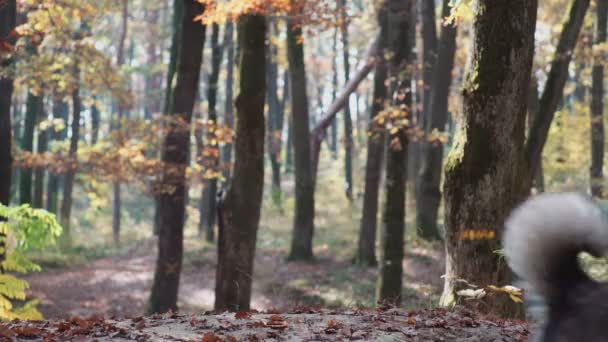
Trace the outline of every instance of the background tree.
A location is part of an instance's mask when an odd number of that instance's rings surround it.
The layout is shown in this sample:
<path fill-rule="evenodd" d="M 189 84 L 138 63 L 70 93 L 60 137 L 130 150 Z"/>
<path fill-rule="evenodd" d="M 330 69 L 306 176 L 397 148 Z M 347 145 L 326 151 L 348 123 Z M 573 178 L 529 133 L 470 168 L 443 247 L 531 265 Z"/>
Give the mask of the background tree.
<path fill-rule="evenodd" d="M 395 132 L 392 128 L 389 133 L 386 161 L 386 174 L 384 207 L 382 217 L 381 254 L 376 297 L 379 302 L 399 304 L 401 300 L 404 249 L 405 225 L 406 166 L 408 139 L 406 135 L 406 127 L 399 127 Z M 391 107 L 387 110 L 392 111 L 402 117 L 412 117 L 412 94 L 410 88 L 412 76 L 412 50 L 415 42 L 411 39 L 411 31 L 415 29 L 415 24 L 412 20 L 412 14 L 415 10 L 415 1 L 387 0 L 384 4 L 380 14 L 380 25 L 385 25 L 384 35 L 385 35 L 387 50 L 390 56 L 388 62 L 389 92 Z"/>
<path fill-rule="evenodd" d="M 594 56 L 592 76 L 591 105 L 591 165 L 590 169 L 591 187 L 591 194 L 596 197 L 603 198 L 603 188 L 602 184 L 603 174 L 604 143 L 605 141 L 604 132 L 603 111 L 604 103 L 603 99 L 604 95 L 604 63 L 598 56 Z M 598 47 L 606 42 L 608 18 L 608 0 L 596 0 L 595 38 L 594 42 Z"/>
<path fill-rule="evenodd" d="M 9 76 L 0 73 L 0 204 L 8 205 L 10 198 L 12 154 L 11 109 L 13 90 L 13 79 Z M 8 0 L 0 8 L 0 43 L 14 43 L 14 38 L 5 42 L 3 39 L 7 39 L 14 30 L 16 23 L 16 0 Z M 0 53 L 0 64 L 3 69 L 8 69 L 13 61 Z"/>
<path fill-rule="evenodd" d="M 435 240 L 441 237 L 438 227 L 438 215 L 441 199 L 441 193 L 440 186 L 443 167 L 444 147 L 439 138 L 429 142 L 423 143 L 420 174 L 418 178 L 416 204 L 416 226 L 420 237 L 424 239 Z M 438 46 L 436 59 L 430 59 L 434 62 L 431 82 L 427 94 L 429 99 L 427 103 L 425 95 L 425 110 L 428 126 L 425 131 L 441 134 L 445 132 L 448 115 L 448 104 L 456 47 L 457 28 L 453 24 L 442 25 Z M 441 14 L 441 18 L 449 17 L 450 11 L 449 0 L 444 0 Z M 425 61 L 425 75 L 429 72 Z"/>
<path fill-rule="evenodd" d="M 495 251 L 500 248 L 500 238 L 505 218 L 524 195 L 520 190 L 525 173 L 522 153 L 524 141 L 526 109 L 534 49 L 534 36 L 536 21 L 537 1 L 482 0 L 478 2 L 474 19 L 473 49 L 466 78 L 463 87 L 463 115 L 461 124 L 446 166 L 446 178 L 444 187 L 446 236 L 446 279 L 441 304 L 448 305 L 457 301 L 456 294 L 463 284 L 457 279 L 463 279 L 478 286 L 510 283 L 511 275 L 505 263 L 501 263 Z M 521 308 L 509 299 L 500 296 L 492 298 L 491 304 L 479 308 L 501 315 L 512 316 L 521 315 Z"/>
<path fill-rule="evenodd" d="M 163 175 L 163 184 L 172 186 L 172 191 L 162 191 L 159 196 L 159 224 L 158 253 L 153 284 L 147 309 L 148 313 L 164 312 L 177 309 L 177 299 L 183 252 L 183 232 L 185 217 L 185 169 L 188 163 L 190 147 L 190 132 L 189 128 L 197 92 L 205 37 L 205 26 L 193 20 L 203 12 L 203 6 L 196 0 L 175 0 L 174 11 L 181 14 L 174 23 L 174 30 L 180 34 L 174 36 L 173 51 L 176 55 L 172 57 L 176 61 L 175 84 L 171 88 L 169 109 L 166 114 L 170 120 L 169 129 L 163 143 L 162 162 L 169 166 Z M 188 128 L 180 127 L 180 122 L 186 124 Z"/>
<path fill-rule="evenodd" d="M 353 124 L 351 115 L 350 100 L 350 95 L 349 98 L 344 105 L 344 134 L 343 136 L 345 152 L 344 162 L 345 178 L 345 192 L 346 196 L 349 200 L 353 200 L 353 143 Z M 347 8 L 345 0 L 340 0 L 341 20 L 340 26 L 342 38 L 344 75 L 345 85 L 350 79 L 350 72 L 348 26 Z"/>
<path fill-rule="evenodd" d="M 237 122 L 235 147 L 235 164 L 230 186 L 219 216 L 218 257 L 215 294 L 215 311 L 228 311 L 249 310 L 250 306 L 253 269 L 257 232 L 259 223 L 264 179 L 264 145 L 265 133 L 264 106 L 266 77 L 265 60 L 266 18 L 262 15 L 249 14 L 239 18 L 237 29 L 239 49 L 239 94 L 236 101 Z"/>

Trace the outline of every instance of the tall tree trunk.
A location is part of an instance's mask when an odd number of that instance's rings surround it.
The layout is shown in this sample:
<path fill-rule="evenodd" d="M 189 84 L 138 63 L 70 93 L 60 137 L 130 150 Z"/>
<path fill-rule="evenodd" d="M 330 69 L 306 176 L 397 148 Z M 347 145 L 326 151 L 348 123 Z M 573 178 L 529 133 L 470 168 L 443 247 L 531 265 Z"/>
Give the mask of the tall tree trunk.
<path fill-rule="evenodd" d="M 265 60 L 266 19 L 260 15 L 245 15 L 238 20 L 239 66 L 239 94 L 236 101 L 237 123 L 235 147 L 235 162 L 232 180 L 224 202 L 221 207 L 221 215 L 218 215 L 219 224 L 218 255 L 215 296 L 215 311 L 228 311 L 249 310 L 250 306 L 256 239 L 260 216 L 264 178 L 264 148 L 265 132 L 264 111 L 265 85 L 266 81 Z"/>
<path fill-rule="evenodd" d="M 528 121 L 528 136 L 529 136 L 535 117 L 538 114 L 539 110 L 540 103 L 538 85 L 538 81 L 535 75 L 532 74 L 531 78 L 528 102 L 527 123 Z M 543 171 L 542 160 L 539 160 L 539 166 L 535 173 L 533 181 L 533 185 L 536 189 L 537 192 L 544 192 L 544 173 Z"/>
<path fill-rule="evenodd" d="M 275 19 L 269 19 L 269 24 L 267 44 L 266 66 L 267 78 L 267 109 L 268 107 L 267 124 L 268 128 L 267 133 L 267 147 L 272 174 L 272 183 L 271 196 L 274 203 L 277 207 L 281 208 L 282 197 L 281 182 L 281 163 L 280 158 L 282 139 L 281 111 L 278 94 L 278 71 L 277 54 L 278 50 L 272 38 L 279 33 Z"/>
<path fill-rule="evenodd" d="M 158 114 L 161 110 L 161 98 L 159 89 L 161 86 L 161 75 L 156 71 L 156 67 L 159 62 L 159 57 L 161 57 L 161 53 L 159 53 L 159 27 L 158 29 L 160 9 L 156 3 L 146 5 L 154 7 L 151 9 L 146 9 L 145 13 L 148 29 L 146 40 L 147 66 L 148 68 L 145 73 L 145 78 L 144 85 L 146 97 L 144 108 L 144 119 L 150 120 L 154 114 Z"/>
<path fill-rule="evenodd" d="M 336 101 L 338 86 L 338 74 L 337 57 L 338 51 L 337 47 L 338 39 L 338 28 L 336 28 L 333 35 L 333 42 L 332 69 L 333 72 L 332 77 L 332 102 Z M 331 144 L 330 148 L 334 161 L 338 156 L 338 129 L 337 120 L 334 118 L 331 123 Z"/>
<path fill-rule="evenodd" d="M 422 51 L 423 57 L 423 89 L 422 94 L 423 101 L 424 121 L 429 120 L 430 114 L 431 91 L 433 76 L 433 69 L 435 65 L 437 57 L 438 40 L 437 35 L 435 12 L 435 0 L 418 0 L 422 27 L 422 41 L 423 47 Z M 449 16 L 449 12 L 445 15 L 445 8 L 446 4 L 445 0 L 442 11 L 442 21 L 445 16 Z"/>
<path fill-rule="evenodd" d="M 397 133 L 390 133 L 386 159 L 386 175 L 384 208 L 382 220 L 381 259 L 377 285 L 377 301 L 399 305 L 401 300 L 404 248 L 406 177 L 406 168 L 408 141 L 405 128 L 401 128 Z M 410 117 L 416 113 L 410 111 L 412 107 L 412 94 L 410 90 L 411 82 L 413 76 L 408 69 L 413 60 L 412 50 L 415 43 L 410 32 L 415 29 L 415 23 L 412 19 L 412 14 L 415 9 L 415 0 L 386 0 L 379 14 L 380 22 L 387 48 L 392 57 L 388 62 L 389 83 L 389 95 L 393 97 L 392 104 Z"/>
<path fill-rule="evenodd" d="M 91 145 L 95 145 L 98 142 L 99 136 L 101 119 L 100 114 L 98 107 L 96 103 L 95 103 L 90 106 L 91 113 Z M 98 101 L 96 97 L 94 97 L 94 101 Z"/>
<path fill-rule="evenodd" d="M 591 105 L 590 111 L 591 115 L 591 165 L 590 170 L 591 192 L 592 196 L 596 197 L 603 198 L 603 166 L 605 135 L 604 132 L 603 113 L 604 101 L 603 103 L 604 91 L 604 70 L 603 61 L 596 57 L 593 62 L 592 76 Z M 601 44 L 606 43 L 608 15 L 608 0 L 597 0 L 597 14 L 595 31 L 595 44 Z"/>
<path fill-rule="evenodd" d="M 47 187 L 47 200 L 46 207 L 49 212 L 58 214 L 59 202 L 60 180 L 65 179 L 65 175 L 59 175 L 51 173 L 50 172 Z M 53 100 L 53 119 L 62 119 L 67 126 L 69 115 L 69 108 L 67 103 L 58 95 L 54 95 Z M 61 141 L 67 138 L 67 127 L 64 127 L 58 132 L 51 128 L 51 140 L 56 140 Z"/>
<path fill-rule="evenodd" d="M 22 151 L 33 152 L 33 147 L 35 128 L 37 120 L 37 116 L 40 111 L 39 109 L 42 105 L 43 98 L 41 94 L 34 94 L 30 89 L 27 96 L 25 119 L 23 134 L 21 144 Z M 32 168 L 25 168 L 21 170 L 19 180 L 20 178 L 20 204 L 32 204 L 32 180 L 33 172 Z"/>
<path fill-rule="evenodd" d="M 234 127 L 234 114 L 233 110 L 234 106 L 233 99 L 234 69 L 234 44 L 233 39 L 234 31 L 233 22 L 226 22 L 224 29 L 224 37 L 223 44 L 227 54 L 226 65 L 227 70 L 225 90 L 225 99 L 224 124 L 232 130 Z M 225 144 L 223 149 L 222 158 L 222 162 L 224 169 L 223 175 L 226 180 L 230 180 L 231 170 L 229 166 L 232 162 L 232 144 Z"/>
<path fill-rule="evenodd" d="M 294 157 L 293 155 L 294 151 L 293 134 L 293 116 L 291 113 L 288 117 L 287 138 L 286 145 L 285 168 L 284 167 L 285 174 L 289 174 L 293 172 L 294 166 Z"/>
<path fill-rule="evenodd" d="M 568 16 L 568 18 L 563 27 L 551 66 L 549 74 L 541 97 L 539 110 L 535 117 L 525 148 L 525 156 L 526 164 L 528 169 L 526 183 L 524 185 L 525 191 L 529 191 L 532 181 L 532 175 L 534 175 L 540 164 L 543 149 L 547 139 L 550 126 L 559 103 L 563 96 L 563 89 L 568 76 L 568 67 L 572 58 L 572 52 L 575 46 L 584 20 L 585 14 L 589 6 L 590 0 L 573 0 Z"/>
<path fill-rule="evenodd" d="M 344 106 L 344 137 L 345 159 L 344 169 L 345 171 L 345 194 L 348 199 L 352 201 L 353 197 L 353 125 L 349 100 L 347 100 Z M 349 45 L 348 36 L 348 22 L 346 4 L 346 0 L 340 0 L 341 4 L 341 12 L 342 18 L 341 25 L 341 29 L 343 48 L 343 60 L 345 85 L 350 79 Z"/>
<path fill-rule="evenodd" d="M 218 82 L 223 52 L 223 46 L 219 44 L 219 24 L 212 24 L 211 44 L 212 54 L 212 67 L 208 82 L 208 92 L 207 96 L 208 104 L 208 122 L 214 124 L 218 123 L 217 108 L 216 110 Z M 211 242 L 215 240 L 214 232 L 214 228 L 216 220 L 216 205 L 217 179 L 209 179 L 204 189 L 202 195 L 203 202 L 201 214 L 200 230 L 203 226 L 206 233 L 206 240 Z M 207 130 L 207 147 L 218 152 L 207 158 L 205 163 L 205 167 L 216 169 L 219 167 L 219 147 L 216 137 L 215 130 Z"/>
<path fill-rule="evenodd" d="M 377 264 L 376 255 L 376 245 L 378 206 L 379 189 L 380 185 L 382 169 L 382 161 L 384 157 L 384 147 L 386 139 L 384 132 L 380 130 L 375 130 L 374 119 L 384 108 L 387 97 L 387 87 L 385 83 L 388 77 L 386 64 L 381 60 L 376 64 L 374 77 L 373 104 L 370 112 L 369 129 L 371 134 L 368 136 L 367 147 L 367 160 L 365 172 L 365 187 L 357 255 L 357 263 L 366 266 L 374 266 Z M 380 42 L 380 51 L 384 50 L 385 42 Z M 383 58 L 379 54 L 376 58 Z"/>
<path fill-rule="evenodd" d="M 113 207 L 112 224 L 113 240 L 115 245 L 119 245 L 120 241 L 121 219 L 121 185 L 119 181 L 114 181 L 113 186 Z M 121 28 L 117 54 L 117 58 L 116 63 L 119 68 L 125 63 L 125 44 L 128 32 L 128 19 L 129 15 L 128 0 L 122 0 L 121 16 Z M 118 117 L 117 130 L 122 130 L 121 121 L 125 113 L 122 104 L 118 104 Z M 122 132 L 119 135 L 119 139 L 122 140 Z M 122 141 L 118 141 L 121 145 Z"/>
<path fill-rule="evenodd" d="M 460 279 L 479 286 L 512 284 L 511 272 L 495 251 L 499 248 L 505 218 L 524 196 L 521 190 L 525 171 L 522 152 L 524 144 L 526 108 L 534 50 L 534 37 L 536 21 L 537 0 L 479 0 L 474 21 L 473 49 L 469 66 L 473 66 L 467 73 L 463 86 L 463 113 L 462 122 L 446 165 L 445 196 L 446 252 L 446 279 L 441 305 L 450 305 L 457 301 L 456 293 L 464 286 Z M 522 316 L 521 307 L 507 296 L 496 295 L 483 298 L 485 305 L 478 307 L 483 311 L 504 316 Z"/>
<path fill-rule="evenodd" d="M 44 208 L 44 185 L 45 173 L 46 171 L 44 167 L 37 167 L 34 171 L 34 194 L 32 207 L 37 208 Z M 47 148 L 48 140 L 48 130 L 40 128 L 39 124 L 43 121 L 47 119 L 45 113 L 44 105 L 44 101 L 42 97 L 37 115 L 38 119 L 37 130 L 37 146 L 36 151 L 38 154 L 42 154 L 46 152 Z"/>
<path fill-rule="evenodd" d="M 11 108 L 13 91 L 13 79 L 6 75 L 0 75 L 0 203 L 4 205 L 9 205 L 10 199 L 12 164 Z M 16 0 L 7 0 L 0 8 L 0 37 L 8 37 L 10 33 L 14 30 L 16 23 Z M 0 60 L 1 68 L 9 68 L 14 60 L 8 59 Z M 4 253 L 0 253 L 0 259 L 4 259 Z M 7 43 L 14 43 L 14 39 Z"/>
<path fill-rule="evenodd" d="M 419 177 L 418 178 L 416 206 L 417 204 L 416 218 L 417 232 L 420 237 L 427 240 L 433 240 L 440 239 L 441 235 L 438 228 L 438 213 L 441 200 L 441 194 L 440 187 L 442 171 L 444 146 L 441 142 L 423 143 L 422 156 L 422 163 Z M 436 130 L 440 133 L 445 132 L 448 115 L 448 101 L 455 55 L 457 30 L 455 26 L 449 25 L 442 25 L 437 57 L 433 69 L 433 74 L 428 95 L 429 101 L 425 110 L 428 122 L 427 133 Z M 443 0 L 442 17 L 447 17 L 451 9 L 449 0 Z"/>
<path fill-rule="evenodd" d="M 287 48 L 290 74 L 291 98 L 292 128 L 295 162 L 295 213 L 291 249 L 289 259 L 294 260 L 311 260 L 313 256 L 312 246 L 314 230 L 314 183 L 311 162 L 308 100 L 306 90 L 306 75 L 304 59 L 304 44 L 300 22 L 294 16 L 287 21 Z"/>
<path fill-rule="evenodd" d="M 76 169 L 74 168 L 69 168 L 65 175 L 64 182 L 64 191 L 62 199 L 61 208 L 60 221 L 63 228 L 63 234 L 60 241 L 63 248 L 69 248 L 71 245 L 71 232 L 70 225 L 73 191 Z M 73 72 L 76 83 L 72 92 L 72 98 L 73 114 L 72 118 L 69 156 L 73 161 L 77 161 L 78 143 L 80 139 L 80 127 L 81 111 L 82 107 L 80 95 L 80 69 L 78 65 L 79 61 L 75 61 L 74 70 Z"/>
<path fill-rule="evenodd" d="M 173 29 L 171 46 L 170 51 L 170 58 L 168 68 L 166 81 L 165 96 L 163 108 L 163 115 L 170 115 L 173 104 L 173 88 L 177 70 L 180 44 L 180 40 L 182 32 L 182 19 L 184 15 L 184 8 L 183 1 L 177 0 L 173 0 L 174 4 L 173 15 Z M 160 229 L 160 195 L 155 193 L 155 204 L 154 227 L 153 226 L 154 235 L 159 235 Z"/>
<path fill-rule="evenodd" d="M 197 0 L 175 0 L 175 11 L 184 14 L 174 24 L 176 32 L 180 32 L 173 44 L 178 52 L 176 58 L 177 63 L 175 87 L 171 89 L 171 105 L 166 114 L 170 119 L 168 130 L 164 140 L 163 147 L 162 160 L 165 167 L 162 178 L 163 185 L 171 186 L 173 191 L 160 193 L 159 197 L 160 227 L 158 241 L 158 254 L 153 284 L 147 309 L 147 313 L 153 313 L 164 312 L 177 309 L 177 300 L 182 261 L 183 247 L 183 232 L 185 217 L 185 170 L 188 164 L 189 156 L 190 129 L 185 129 L 176 121 L 181 121 L 190 124 L 198 87 L 202 56 L 205 39 L 205 27 L 193 19 L 203 12 L 203 7 Z"/>

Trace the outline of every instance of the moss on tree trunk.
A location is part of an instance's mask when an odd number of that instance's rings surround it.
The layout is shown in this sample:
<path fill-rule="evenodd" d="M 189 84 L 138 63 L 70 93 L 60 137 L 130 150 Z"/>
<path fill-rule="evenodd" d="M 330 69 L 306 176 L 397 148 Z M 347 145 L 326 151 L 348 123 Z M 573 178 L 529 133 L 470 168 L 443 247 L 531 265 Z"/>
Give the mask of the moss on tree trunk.
<path fill-rule="evenodd" d="M 441 303 L 447 305 L 459 300 L 454 293 L 464 286 L 457 279 L 463 279 L 478 286 L 511 284 L 512 278 L 508 266 L 495 251 L 501 247 L 500 238 L 505 217 L 523 197 L 522 184 L 526 172 L 523 159 L 526 108 L 534 48 L 534 39 L 537 5 L 537 1 L 517 0 L 479 0 L 474 21 L 473 49 L 463 88 L 463 113 L 454 146 L 446 163 L 445 198 L 446 247 L 447 252 L 445 285 Z M 504 295 L 487 296 L 479 309 L 502 316 L 522 316 L 522 307 Z"/>

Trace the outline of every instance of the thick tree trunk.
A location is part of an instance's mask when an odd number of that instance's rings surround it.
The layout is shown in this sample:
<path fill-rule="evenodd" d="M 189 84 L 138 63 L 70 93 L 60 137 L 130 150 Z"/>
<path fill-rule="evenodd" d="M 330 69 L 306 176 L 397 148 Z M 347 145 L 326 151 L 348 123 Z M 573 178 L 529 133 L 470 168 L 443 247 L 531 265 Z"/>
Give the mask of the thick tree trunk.
<path fill-rule="evenodd" d="M 58 214 L 59 202 L 60 180 L 65 179 L 64 175 L 57 175 L 50 172 L 47 187 L 47 200 L 46 207 L 49 212 Z M 67 103 L 62 100 L 59 96 L 55 95 L 53 99 L 53 119 L 62 119 L 65 123 L 67 125 L 69 114 L 69 108 Z M 54 129 L 51 129 L 51 140 L 63 140 L 67 138 L 67 128 L 65 127 L 57 133 Z"/>
<path fill-rule="evenodd" d="M 421 171 L 418 178 L 416 203 L 417 207 L 416 215 L 417 235 L 426 240 L 436 240 L 441 238 L 438 226 L 438 213 L 441 200 L 440 186 L 442 173 L 444 145 L 439 142 L 423 143 Z M 448 115 L 448 101 L 452 77 L 456 47 L 457 27 L 450 25 L 442 25 L 437 57 L 434 65 L 432 79 L 428 95 L 429 101 L 425 110 L 427 114 L 428 123 L 427 132 L 437 131 L 441 133 L 445 132 Z M 449 0 L 443 0 L 442 17 L 447 17 L 450 12 Z"/>
<path fill-rule="evenodd" d="M 223 46 L 219 44 L 219 24 L 212 24 L 211 44 L 212 54 L 212 64 L 211 71 L 209 76 L 207 97 L 208 105 L 208 122 L 215 124 L 218 122 L 217 108 L 217 93 L 219 76 L 223 53 Z M 199 230 L 203 227 L 206 232 L 206 240 L 212 242 L 215 240 L 214 228 L 216 221 L 216 205 L 217 179 L 210 179 L 204 189 L 202 195 L 203 204 L 201 213 L 201 220 Z M 205 167 L 217 169 L 220 163 L 219 156 L 219 147 L 216 137 L 215 130 L 207 130 L 207 147 L 218 151 L 218 155 L 214 154 L 205 161 Z"/>
<path fill-rule="evenodd" d="M 306 75 L 304 59 L 304 45 L 301 26 L 297 19 L 289 18 L 287 25 L 287 45 L 290 76 L 291 93 L 291 111 L 293 120 L 292 125 L 295 162 L 295 210 L 292 241 L 289 259 L 294 260 L 311 260 L 313 256 L 312 245 L 313 241 L 315 208 L 314 203 L 314 187 L 313 172 L 311 168 L 311 159 L 308 100 L 306 90 Z"/>
<path fill-rule="evenodd" d="M 159 193 L 159 221 L 158 254 L 153 284 L 147 309 L 147 313 L 153 313 L 164 312 L 177 309 L 177 297 L 181 270 L 183 249 L 183 232 L 185 217 L 185 171 L 189 160 L 190 130 L 181 128 L 177 120 L 190 124 L 198 87 L 203 48 L 205 39 L 205 27 L 199 22 L 194 22 L 194 18 L 202 13 L 203 7 L 197 0 L 175 0 L 175 10 L 184 14 L 174 24 L 179 34 L 174 37 L 173 45 L 178 53 L 175 57 L 177 62 L 175 87 L 171 88 L 170 92 L 171 104 L 166 114 L 171 119 L 163 145 L 162 161 L 166 166 L 162 177 L 163 185 L 171 186 L 173 191 Z"/>
<path fill-rule="evenodd" d="M 0 75 L 0 203 L 4 205 L 9 205 L 10 199 L 12 164 L 11 108 L 13 91 L 13 79 Z M 16 0 L 7 0 L 0 8 L 0 37 L 8 37 L 15 27 L 16 21 Z M 9 59 L 7 60 L 0 60 L 0 66 L 7 69 L 13 61 Z M 0 258 L 4 259 L 4 253 L 2 253 Z M 14 41 L 9 41 L 9 43 L 14 43 Z"/>
<path fill-rule="evenodd" d="M 596 197 L 603 198 L 603 166 L 605 135 L 604 133 L 603 110 L 604 104 L 603 100 L 604 94 L 604 68 L 603 64 L 604 60 L 600 60 L 598 56 L 593 60 L 592 79 L 591 102 L 590 114 L 591 112 L 591 163 L 590 172 L 591 192 L 592 196 Z M 595 44 L 601 44 L 606 42 L 608 15 L 608 0 L 597 0 L 597 13 L 595 33 Z"/>
<path fill-rule="evenodd" d="M 564 86 L 568 76 L 568 67 L 572 58 L 572 53 L 578 38 L 590 0 L 573 0 L 568 16 L 568 18 L 563 27 L 548 77 L 541 97 L 539 110 L 535 117 L 525 148 L 525 159 L 528 170 L 527 175 L 527 181 L 524 185 L 525 190 L 529 191 L 532 182 L 532 178 L 539 166 L 542 156 L 542 151 L 546 142 L 550 126 L 559 103 L 562 98 Z"/>
<path fill-rule="evenodd" d="M 45 175 L 46 171 L 44 167 L 37 167 L 34 171 L 34 194 L 32 207 L 37 208 L 44 208 L 44 185 Z M 38 119 L 37 136 L 37 146 L 36 151 L 38 154 L 42 154 L 46 152 L 47 148 L 48 140 L 48 129 L 41 129 L 39 124 L 46 119 L 45 111 L 44 106 L 44 102 L 45 101 L 41 100 L 38 114 L 37 115 Z"/>
<path fill-rule="evenodd" d="M 42 105 L 43 98 L 41 94 L 35 94 L 30 90 L 27 96 L 25 119 L 23 134 L 21 141 L 21 147 L 23 151 L 33 152 L 33 147 L 35 128 L 39 112 Z M 32 168 L 25 168 L 21 170 L 19 179 L 20 181 L 20 204 L 32 204 L 32 182 L 33 172 Z"/>
<path fill-rule="evenodd" d="M 63 233 L 60 241 L 63 248 L 69 248 L 71 245 L 71 236 L 70 223 L 74 181 L 76 172 L 76 168 L 71 168 L 65 173 L 64 184 L 64 189 L 61 206 L 60 222 L 63 228 Z M 71 131 L 69 157 L 75 162 L 77 161 L 78 143 L 80 139 L 80 124 L 82 104 L 81 103 L 79 84 L 80 80 L 80 70 L 78 64 L 77 60 L 74 69 L 74 77 L 77 82 L 72 92 L 72 101 L 73 113 L 71 127 Z"/>
<path fill-rule="evenodd" d="M 388 77 L 386 64 L 382 62 L 376 64 L 374 77 L 373 104 L 370 113 L 370 121 L 369 128 L 370 132 L 367 143 L 367 160 L 365 172 L 365 186 L 357 255 L 356 259 L 357 263 L 366 266 L 374 266 L 377 264 L 376 253 L 376 243 L 379 189 L 380 185 L 382 169 L 382 162 L 384 157 L 385 135 L 383 131 L 379 130 L 374 130 L 374 118 L 384 109 L 387 98 L 387 87 L 385 83 Z M 384 47 L 384 42 L 379 44 Z"/>
<path fill-rule="evenodd" d="M 381 254 L 381 259 L 377 285 L 377 301 L 383 303 L 399 304 L 401 300 L 404 249 L 406 177 L 406 168 L 408 141 L 404 127 L 395 133 L 389 133 L 386 161 L 386 173 L 384 209 L 382 217 Z M 412 94 L 410 88 L 413 75 L 407 70 L 413 61 L 412 50 L 415 44 L 411 34 L 415 27 L 412 14 L 415 9 L 415 0 L 386 0 L 379 14 L 380 25 L 385 28 L 381 34 L 386 42 L 386 46 L 392 57 L 388 62 L 389 86 L 389 96 L 393 97 L 392 104 L 410 117 L 415 114 L 410 110 L 412 106 Z"/>
<path fill-rule="evenodd" d="M 512 277 L 507 265 L 495 251 L 501 247 L 500 239 L 506 217 L 525 195 L 521 190 L 524 176 L 526 172 L 522 154 L 524 144 L 526 109 L 534 49 L 534 36 L 538 1 L 520 0 L 480 0 L 477 5 L 474 23 L 473 48 L 469 65 L 473 67 L 467 73 L 463 86 L 463 113 L 462 122 L 446 165 L 445 196 L 446 253 L 446 279 L 441 305 L 449 305 L 459 301 L 456 294 L 463 286 L 461 279 L 481 287 L 492 285 L 500 286 L 512 283 Z M 522 307 L 503 294 L 486 296 L 480 310 L 502 316 L 522 316 Z"/>
<path fill-rule="evenodd" d="M 218 215 L 219 224 L 218 255 L 215 296 L 215 311 L 228 311 L 249 310 L 250 304 L 256 239 L 260 216 L 264 178 L 264 150 L 265 128 L 264 116 L 265 80 L 265 55 L 266 19 L 259 15 L 245 15 L 240 18 L 238 24 L 238 41 L 240 49 L 239 76 L 239 94 L 236 101 L 237 127 L 235 146 L 235 161 L 233 177 L 225 201 L 221 205 L 221 215 Z"/>
<path fill-rule="evenodd" d="M 344 162 L 345 180 L 345 194 L 347 198 L 352 201 L 353 197 L 353 126 L 349 101 L 350 97 L 350 93 L 344 105 L 344 140 L 345 158 Z M 347 13 L 346 4 L 346 0 L 341 0 L 341 12 L 342 16 L 341 29 L 343 48 L 343 61 L 345 85 L 350 79 L 350 73 L 349 50 Z"/>
<path fill-rule="evenodd" d="M 227 69 L 225 95 L 224 126 L 225 125 L 232 129 L 234 128 L 234 110 L 233 95 L 234 73 L 234 44 L 233 39 L 234 31 L 233 22 L 226 22 L 224 30 L 224 37 L 223 44 L 227 54 L 226 67 Z M 227 182 L 230 178 L 231 172 L 231 167 L 229 167 L 232 162 L 232 144 L 225 144 L 223 149 L 222 162 L 224 169 L 223 175 Z"/>

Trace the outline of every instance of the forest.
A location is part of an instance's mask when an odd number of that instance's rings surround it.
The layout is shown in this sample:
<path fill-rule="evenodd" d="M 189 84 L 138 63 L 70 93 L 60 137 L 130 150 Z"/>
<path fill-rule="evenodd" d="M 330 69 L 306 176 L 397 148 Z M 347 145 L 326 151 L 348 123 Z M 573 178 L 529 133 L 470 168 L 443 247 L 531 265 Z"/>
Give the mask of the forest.
<path fill-rule="evenodd" d="M 0 337 L 68 340 L 79 336 L 144 340 L 286 340 L 463 340 L 478 335 L 484 340 L 526 341 L 535 302 L 524 295 L 501 252 L 505 218 L 525 198 L 545 192 L 576 191 L 590 195 L 599 206 L 608 208 L 603 171 L 605 155 L 605 67 L 608 63 L 608 0 L 0 0 L 0 321 Z M 597 258 L 584 263 L 596 277 L 608 279 L 608 262 Z"/>

